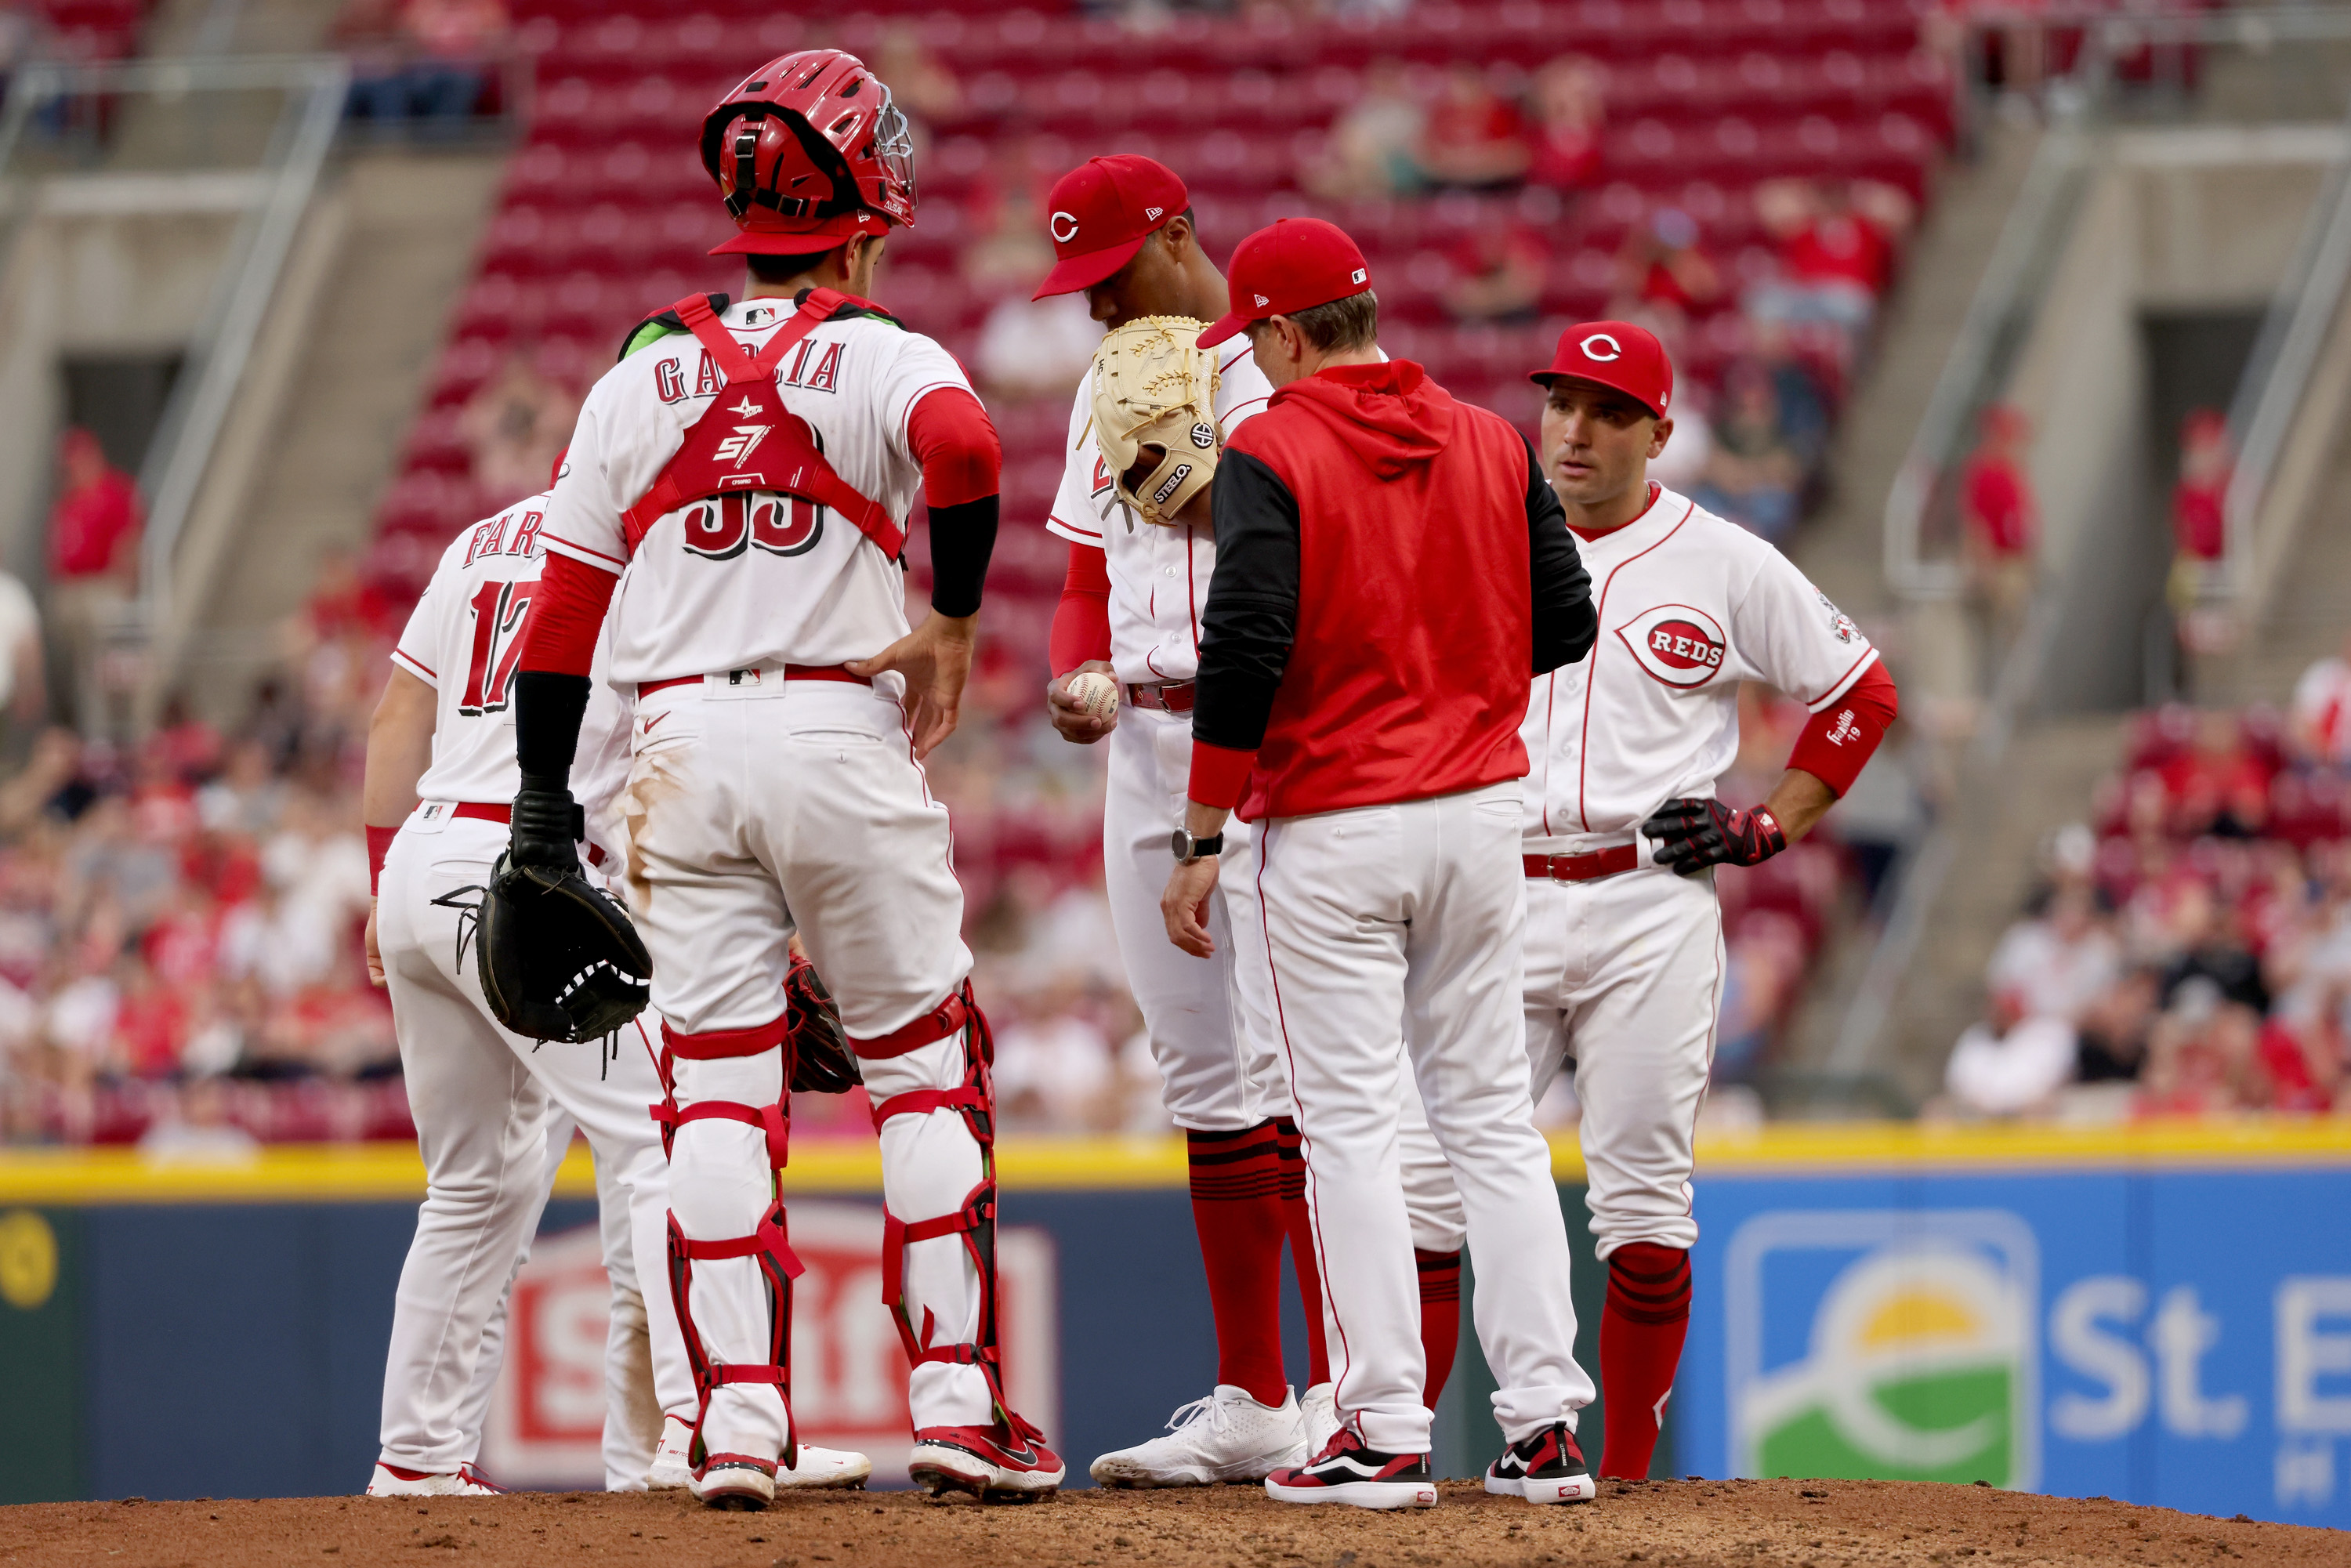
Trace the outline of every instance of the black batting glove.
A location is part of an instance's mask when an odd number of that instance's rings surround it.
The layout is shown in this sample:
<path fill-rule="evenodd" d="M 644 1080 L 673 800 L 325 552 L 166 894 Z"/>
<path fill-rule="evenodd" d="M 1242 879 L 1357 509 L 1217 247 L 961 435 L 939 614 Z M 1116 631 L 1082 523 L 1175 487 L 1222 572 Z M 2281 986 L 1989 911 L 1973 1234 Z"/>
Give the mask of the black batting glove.
<path fill-rule="evenodd" d="M 1787 841 L 1777 821 L 1763 808 L 1731 810 L 1718 800 L 1687 798 L 1667 801 L 1642 824 L 1640 832 L 1656 841 L 1655 862 L 1687 876 L 1716 863 L 1753 866 L 1785 849 Z"/>
<path fill-rule="evenodd" d="M 584 810 L 573 799 L 564 780 L 526 775 L 512 805 L 509 862 L 517 867 L 538 867 L 560 873 L 579 871 L 576 843 L 584 837 Z"/>

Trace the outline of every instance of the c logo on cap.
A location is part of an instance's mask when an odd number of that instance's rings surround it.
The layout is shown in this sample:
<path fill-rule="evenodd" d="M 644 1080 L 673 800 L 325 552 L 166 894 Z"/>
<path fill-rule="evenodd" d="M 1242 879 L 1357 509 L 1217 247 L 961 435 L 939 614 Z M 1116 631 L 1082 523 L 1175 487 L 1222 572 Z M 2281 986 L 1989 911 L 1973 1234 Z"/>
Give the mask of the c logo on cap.
<path fill-rule="evenodd" d="M 1059 244 L 1066 244 L 1073 240 L 1079 230 L 1078 219 L 1069 213 L 1057 211 L 1051 214 L 1050 227 L 1053 239 Z M 1067 226 L 1065 233 L 1064 223 Z"/>
<path fill-rule="evenodd" d="M 1579 346 L 1586 358 L 1598 362 L 1611 362 L 1622 357 L 1622 346 L 1611 334 L 1595 333 L 1582 340 Z M 1604 344 L 1608 351 L 1604 353 L 1595 350 L 1594 344 Z"/>

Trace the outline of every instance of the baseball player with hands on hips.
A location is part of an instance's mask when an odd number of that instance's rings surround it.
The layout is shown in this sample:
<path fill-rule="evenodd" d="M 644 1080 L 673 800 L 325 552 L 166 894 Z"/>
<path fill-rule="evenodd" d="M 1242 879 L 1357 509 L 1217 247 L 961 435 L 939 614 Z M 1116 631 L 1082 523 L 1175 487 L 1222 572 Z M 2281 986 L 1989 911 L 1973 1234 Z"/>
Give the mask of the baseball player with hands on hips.
<path fill-rule="evenodd" d="M 624 884 L 646 950 L 674 1092 L 669 1264 L 699 1396 L 693 1489 L 713 1506 L 762 1507 L 799 1452 L 789 1407 L 792 1256 L 776 1174 L 787 1165 L 792 1024 L 784 992 L 795 932 L 829 981 L 874 1108 L 884 1186 L 883 1290 L 911 1363 L 912 1477 L 919 1486 L 1020 1499 L 1051 1494 L 1062 1463 L 1005 1400 L 998 1355 L 991 1042 L 970 986 L 946 810 L 928 795 L 919 760 L 954 729 L 997 524 L 999 451 L 993 427 L 954 359 L 869 301 L 890 226 L 914 220 L 912 136 L 887 88 L 848 54 L 815 48 L 768 61 L 705 117 L 700 152 L 739 232 L 715 252 L 747 258 L 748 297 L 691 296 L 641 326 L 586 399 L 543 532 L 549 557 L 514 686 L 521 776 L 509 853 L 515 866 L 560 872 L 572 858 L 569 772 L 599 628 L 610 625 L 611 683 L 634 694 Z M 904 521 L 919 491 L 927 500 L 935 578 L 930 615 L 910 632 L 903 601 Z"/>
<path fill-rule="evenodd" d="M 1203 956 L 1217 941 L 1204 918 L 1220 880 L 1220 835 L 1233 809 L 1258 831 L 1249 885 L 1262 924 L 1261 962 L 1301 1127 L 1342 1427 L 1312 1457 L 1266 1479 L 1272 1499 L 1388 1508 L 1435 1504 L 1416 1279 L 1398 1140 L 1405 1075 L 1416 1082 L 1431 1134 L 1454 1174 L 1477 1280 L 1476 1326 L 1499 1386 L 1492 1404 L 1507 1446 L 1487 1472 L 1488 1489 L 1546 1503 L 1590 1499 L 1593 1484 L 1574 1445 L 1573 1426 L 1593 1386 L 1574 1360 L 1569 1249 L 1546 1141 L 1535 1128 L 1522 1060 L 1520 952 L 1527 885 L 1519 870 L 1524 681 L 1583 658 L 1594 636 L 1587 579 L 1532 448 L 1499 417 L 1457 402 L 1414 363 L 1381 360 L 1369 269 L 1351 238 L 1322 220 L 1287 218 L 1243 240 L 1228 271 L 1231 310 L 1200 337 L 1207 347 L 1246 331 L 1273 398 L 1227 442 L 1212 490 L 1217 559 L 1204 612 L 1187 804 L 1161 910 L 1172 943 Z"/>
<path fill-rule="evenodd" d="M 1303 1197 L 1303 1170 L 1267 997 L 1237 985 L 1234 947 L 1260 944 L 1253 902 L 1219 895 L 1207 916 L 1219 946 L 1208 963 L 1169 947 L 1157 906 L 1188 776 L 1200 616 L 1216 561 L 1208 488 L 1221 445 L 1271 394 L 1244 340 L 1199 350 L 1198 330 L 1227 308 L 1226 281 L 1201 248 L 1182 180 L 1147 157 L 1098 156 L 1061 178 L 1048 201 L 1058 259 L 1038 295 L 1081 291 L 1107 335 L 1072 406 L 1063 479 L 1047 528 L 1071 542 L 1069 580 L 1053 623 L 1048 715 L 1065 739 L 1109 745 L 1103 859 L 1114 934 L 1162 1079 L 1165 1106 L 1186 1137 L 1192 1199 L 1217 1341 L 1217 1383 L 1209 1396 L 1183 1407 L 1166 1435 L 1096 1458 L 1090 1473 L 1104 1485 L 1169 1486 L 1254 1480 L 1306 1458 L 1310 1441 L 1333 1426 L 1317 1277 Z M 1309 1308 L 1309 1386 L 1301 1402 L 1285 1379 L 1278 1290 L 1285 1238 Z M 1247 856 L 1249 828 L 1238 823 L 1225 838 L 1228 862 Z"/>
<path fill-rule="evenodd" d="M 1534 678 L 1520 733 L 1532 762 L 1524 800 L 1525 1030 L 1533 1098 L 1540 1102 L 1563 1068 L 1573 1068 L 1592 1228 L 1609 1274 L 1598 1344 L 1604 1416 L 1602 1475 L 1646 1476 L 1688 1322 L 1694 1127 L 1708 1079 L 1723 982 L 1724 942 L 1711 866 L 1755 866 L 1805 834 L 1855 779 L 1896 714 L 1896 692 L 1874 647 L 1772 545 L 1646 479 L 1646 467 L 1672 436 L 1673 369 L 1659 340 L 1637 325 L 1602 320 L 1569 329 L 1533 381 L 1546 389 L 1541 434 L 1545 475 L 1581 547 L 1600 622 L 1591 657 Z M 1739 685 L 1769 682 L 1812 710 L 1782 777 L 1758 808 L 1730 809 L 1714 792 L 1737 751 Z"/>
<path fill-rule="evenodd" d="M 540 494 L 486 519 L 451 543 L 401 636 L 370 733 L 362 794 L 377 896 L 367 928 L 371 975 L 390 989 L 407 1092 L 427 1171 L 427 1195 L 398 1289 L 383 1394 L 382 1451 L 368 1490 L 373 1496 L 459 1495 L 493 1490 L 471 1470 L 496 1356 L 485 1351 L 519 1259 L 528 1252 L 561 1149 L 549 1137 L 550 1106 L 565 1142 L 574 1123 L 588 1134 L 609 1216 L 605 1260 L 615 1301 L 607 1372 L 615 1377 L 606 1424 L 607 1486 L 644 1489 L 667 1415 L 691 1421 L 695 1390 L 670 1303 L 665 1253 L 668 1171 L 647 1106 L 661 1092 L 642 1021 L 625 1025 L 611 1044 L 546 1045 L 500 1027 L 486 1001 L 466 922 L 507 836 L 506 821 L 517 775 L 509 679 L 540 576 L 548 497 Z M 581 729 L 577 764 L 590 857 L 601 861 L 620 844 L 611 807 L 625 767 L 626 711 L 609 691 L 601 693 Z M 632 1412 L 630 1368 L 649 1354 L 655 1409 Z"/>

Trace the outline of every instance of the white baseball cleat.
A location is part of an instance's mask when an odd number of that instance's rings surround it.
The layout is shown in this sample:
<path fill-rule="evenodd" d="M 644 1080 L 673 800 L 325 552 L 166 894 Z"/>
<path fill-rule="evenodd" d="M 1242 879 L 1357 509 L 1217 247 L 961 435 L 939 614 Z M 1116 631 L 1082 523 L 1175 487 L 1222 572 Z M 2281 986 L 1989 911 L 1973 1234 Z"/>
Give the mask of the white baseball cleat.
<path fill-rule="evenodd" d="M 1090 1468 L 1092 1479 L 1106 1487 L 1147 1489 L 1261 1480 L 1278 1469 L 1302 1464 L 1308 1456 L 1299 1405 L 1287 1386 L 1280 1406 L 1266 1406 L 1239 1386 L 1218 1385 L 1212 1395 L 1179 1408 L 1168 1423 L 1168 1434 L 1098 1458 Z"/>
<path fill-rule="evenodd" d="M 702 1469 L 693 1474 L 689 1489 L 695 1498 L 713 1509 L 751 1511 L 762 1511 L 772 1501 L 776 1491 L 775 1461 L 741 1454 L 727 1453 L 710 1456 Z"/>
<path fill-rule="evenodd" d="M 1304 1443 L 1309 1457 L 1321 1454 L 1340 1427 L 1335 1409 L 1335 1385 L 1329 1382 L 1310 1386 L 1300 1397 Z"/>
<path fill-rule="evenodd" d="M 798 1447 L 795 1463 L 788 1469 L 779 1465 L 773 1479 L 778 1490 L 863 1490 L 873 1468 L 869 1458 L 862 1453 L 830 1449 L 801 1442 Z"/>
<path fill-rule="evenodd" d="M 453 1472 L 430 1472 L 400 1468 L 378 1461 L 364 1495 L 375 1498 L 497 1495 L 501 1490 L 463 1469 Z"/>
<path fill-rule="evenodd" d="M 691 1449 L 694 1434 L 691 1424 L 674 1414 L 664 1416 L 662 1436 L 645 1480 L 648 1491 L 689 1490 L 692 1480 Z"/>

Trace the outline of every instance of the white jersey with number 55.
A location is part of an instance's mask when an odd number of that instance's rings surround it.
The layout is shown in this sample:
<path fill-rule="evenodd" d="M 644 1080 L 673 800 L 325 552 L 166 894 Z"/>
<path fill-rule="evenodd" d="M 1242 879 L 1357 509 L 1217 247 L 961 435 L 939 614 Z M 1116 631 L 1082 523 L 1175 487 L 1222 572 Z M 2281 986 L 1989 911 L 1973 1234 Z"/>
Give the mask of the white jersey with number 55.
<path fill-rule="evenodd" d="M 445 550 L 391 655 L 394 665 L 435 689 L 437 698 L 432 762 L 416 787 L 422 800 L 507 805 L 520 788 L 511 704 L 513 680 L 545 558 L 543 531 L 549 497 L 544 493 L 517 503 L 460 534 Z M 611 852 L 619 843 L 604 818 L 626 780 L 630 709 L 602 677 L 607 646 L 600 640 L 590 696 L 573 763 L 570 786 L 588 816 L 590 841 Z"/>
<path fill-rule="evenodd" d="M 691 333 L 647 328 L 588 394 L 543 527 L 548 548 L 622 577 L 608 615 L 613 681 L 643 683 L 781 663 L 828 666 L 874 655 L 908 631 L 902 571 L 852 523 L 809 501 L 757 491 L 690 503 L 636 532 L 623 516 L 643 497 L 715 399 L 724 407 L 725 380 L 706 350 Z M 937 342 L 872 314 L 828 319 L 782 356 L 775 379 L 783 406 L 809 424 L 823 455 L 842 479 L 903 526 L 921 486 L 921 465 L 909 447 L 907 419 L 921 397 L 944 387 L 970 391 L 963 371 Z M 797 313 L 790 299 L 758 298 L 734 303 L 718 319 L 753 354 Z M 769 434 L 754 423 L 737 433 L 747 453 Z"/>

